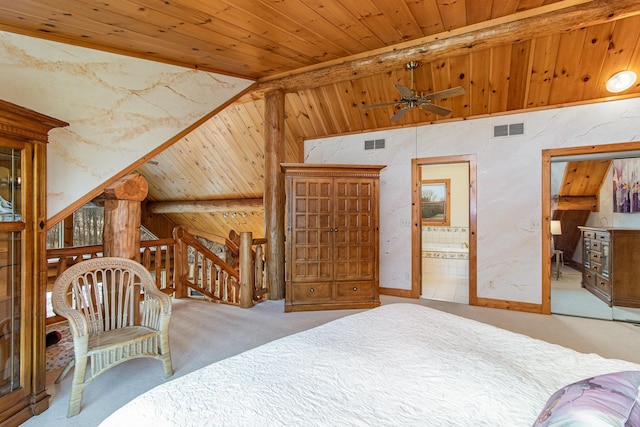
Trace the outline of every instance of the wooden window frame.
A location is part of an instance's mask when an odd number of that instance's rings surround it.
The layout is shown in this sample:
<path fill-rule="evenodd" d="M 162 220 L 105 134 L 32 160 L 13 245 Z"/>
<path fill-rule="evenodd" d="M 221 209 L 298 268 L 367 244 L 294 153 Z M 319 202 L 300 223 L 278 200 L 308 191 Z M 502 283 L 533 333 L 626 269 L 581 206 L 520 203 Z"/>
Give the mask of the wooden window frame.
<path fill-rule="evenodd" d="M 421 180 L 420 185 L 420 208 L 422 225 L 449 226 L 450 224 L 450 194 L 451 190 L 450 179 L 437 179 L 433 180 Z M 422 198 L 422 193 L 424 186 L 437 186 L 435 185 L 444 186 L 444 200 L 440 201 L 429 201 L 425 202 Z M 436 218 L 426 219 L 421 215 L 424 211 L 424 204 L 442 204 L 443 210 L 443 218 Z"/>

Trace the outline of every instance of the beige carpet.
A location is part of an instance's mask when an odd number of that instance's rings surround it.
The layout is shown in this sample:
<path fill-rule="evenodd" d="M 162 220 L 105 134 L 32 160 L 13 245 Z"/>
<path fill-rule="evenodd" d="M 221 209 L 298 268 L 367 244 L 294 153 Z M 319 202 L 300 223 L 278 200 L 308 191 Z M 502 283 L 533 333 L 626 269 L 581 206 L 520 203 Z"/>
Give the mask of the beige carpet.
<path fill-rule="evenodd" d="M 284 313 L 284 301 L 266 301 L 251 309 L 245 309 L 197 301 L 175 300 L 170 335 L 175 378 L 211 363 L 244 351 L 270 341 L 358 311 L 352 310 L 323 311 L 298 313 Z M 383 304 L 399 302 L 410 302 L 422 304 L 566 346 L 582 352 L 595 352 L 607 357 L 626 359 L 640 363 L 640 328 L 624 323 L 555 315 L 549 316 L 475 307 L 460 304 L 420 299 L 414 300 L 382 296 Z M 160 361 L 152 359 L 137 359 L 117 366 L 98 378 L 85 389 L 80 415 L 70 419 L 66 418 L 71 379 L 71 374 L 59 385 L 52 384 L 60 370 L 55 370 L 47 374 L 48 390 L 52 397 L 49 410 L 27 421 L 23 426 L 96 426 L 112 412 L 136 396 L 165 381 Z"/>

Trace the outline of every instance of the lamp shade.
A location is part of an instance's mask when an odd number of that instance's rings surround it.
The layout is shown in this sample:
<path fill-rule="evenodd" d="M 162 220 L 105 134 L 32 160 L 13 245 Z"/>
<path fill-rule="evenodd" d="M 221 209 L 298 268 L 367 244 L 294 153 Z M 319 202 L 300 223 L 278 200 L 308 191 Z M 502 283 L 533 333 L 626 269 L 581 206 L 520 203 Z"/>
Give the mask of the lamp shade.
<path fill-rule="evenodd" d="M 550 231 L 552 235 L 561 235 L 562 233 L 561 225 L 561 221 L 557 220 L 552 220 L 550 223 Z"/>

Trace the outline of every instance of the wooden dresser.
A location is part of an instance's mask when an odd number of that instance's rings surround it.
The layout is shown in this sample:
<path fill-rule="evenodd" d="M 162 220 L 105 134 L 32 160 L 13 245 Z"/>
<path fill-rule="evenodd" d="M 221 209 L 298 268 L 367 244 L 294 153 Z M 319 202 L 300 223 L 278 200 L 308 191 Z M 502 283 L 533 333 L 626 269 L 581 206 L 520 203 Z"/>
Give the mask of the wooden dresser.
<path fill-rule="evenodd" d="M 582 286 L 609 305 L 640 308 L 640 230 L 624 229 L 610 229 L 587 227 L 579 227 L 582 233 L 583 241 L 583 271 Z"/>
<path fill-rule="evenodd" d="M 286 279 L 285 312 L 329 309 L 370 308 L 380 305 L 378 294 L 379 212 L 379 173 L 384 166 L 353 165 L 281 164 L 285 175 L 287 216 L 286 223 Z"/>

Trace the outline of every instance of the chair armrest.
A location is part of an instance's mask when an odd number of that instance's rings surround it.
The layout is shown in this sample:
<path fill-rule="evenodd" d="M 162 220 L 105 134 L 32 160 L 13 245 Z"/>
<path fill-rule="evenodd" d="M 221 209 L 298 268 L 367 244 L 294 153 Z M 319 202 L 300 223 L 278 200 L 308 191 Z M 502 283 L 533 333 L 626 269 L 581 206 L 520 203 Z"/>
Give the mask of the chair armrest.
<path fill-rule="evenodd" d="M 54 303 L 54 312 L 68 320 L 73 336 L 81 336 L 88 335 L 88 324 L 86 319 L 83 314 L 70 306 L 61 294 L 57 302 L 57 308 Z"/>

